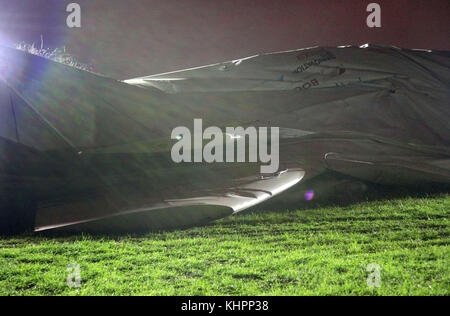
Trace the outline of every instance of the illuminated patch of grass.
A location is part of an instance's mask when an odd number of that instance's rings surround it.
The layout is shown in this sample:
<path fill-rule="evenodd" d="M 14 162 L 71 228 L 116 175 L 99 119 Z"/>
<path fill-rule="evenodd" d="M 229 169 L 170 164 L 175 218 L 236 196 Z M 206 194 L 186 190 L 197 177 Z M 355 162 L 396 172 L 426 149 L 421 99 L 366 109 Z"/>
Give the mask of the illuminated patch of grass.
<path fill-rule="evenodd" d="M 340 207 L 329 206 L 307 210 L 296 210 L 256 212 L 224 219 L 208 226 L 186 230 L 139 235 L 103 236 L 86 235 L 64 236 L 23 236 L 0 239 L 0 295 L 251 295 L 450 295 L 450 268 L 449 227 L 450 195 L 440 194 L 426 198 L 407 198 L 361 203 Z M 79 264 L 81 269 L 81 287 L 70 289 L 66 283 L 68 264 Z M 381 287 L 369 288 L 366 282 L 369 273 L 366 269 L 371 262 L 381 266 Z"/>

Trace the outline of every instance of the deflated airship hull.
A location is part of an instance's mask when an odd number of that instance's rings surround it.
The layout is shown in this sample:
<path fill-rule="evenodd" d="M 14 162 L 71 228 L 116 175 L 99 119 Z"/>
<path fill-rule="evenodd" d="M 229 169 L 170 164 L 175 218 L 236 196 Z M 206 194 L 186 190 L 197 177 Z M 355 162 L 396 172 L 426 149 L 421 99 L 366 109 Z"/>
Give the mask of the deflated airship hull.
<path fill-rule="evenodd" d="M 296 184 L 305 175 L 302 169 L 292 169 L 261 177 L 259 163 L 175 163 L 171 157 L 171 148 L 176 141 L 170 137 L 174 128 L 192 123 L 193 118 L 209 112 L 208 107 L 198 107 L 189 113 L 184 104 L 172 102 L 164 92 L 146 90 L 11 49 L 1 48 L 0 53 L 1 69 L 0 92 L 0 190 L 0 233 L 12 233 L 28 230 L 42 231 L 49 230 L 89 231 L 96 232 L 121 231 L 130 232 L 193 226 L 232 214 L 259 203 Z M 220 125 L 226 123 L 218 112 L 209 117 L 211 124 Z"/>
<path fill-rule="evenodd" d="M 332 170 L 353 178 L 384 184 L 397 184 L 421 182 L 446 183 L 450 182 L 449 69 L 450 61 L 448 53 L 404 50 L 389 47 L 367 46 L 368 47 L 316 48 L 257 56 L 183 71 L 128 80 L 121 82 L 76 69 L 8 48 L 0 48 L 0 232 L 60 230 L 101 232 L 118 231 L 133 232 L 193 226 L 226 216 L 263 202 L 306 179 L 314 178 L 327 170 Z M 172 129 L 179 126 L 191 126 L 194 118 L 202 118 L 204 126 L 280 127 L 279 173 L 260 175 L 261 163 L 174 163 L 169 152 L 176 141 L 171 138 Z"/>
<path fill-rule="evenodd" d="M 411 50 L 368 44 L 362 46 L 319 47 L 259 55 L 207 66 L 126 80 L 125 82 L 143 88 L 158 89 L 169 94 L 173 100 L 182 100 L 187 104 L 198 104 L 213 103 L 214 109 L 221 109 L 229 105 L 234 111 L 245 113 L 247 126 L 280 126 L 280 163 L 288 167 L 294 166 L 304 168 L 306 172 L 305 179 L 317 176 L 329 169 L 358 179 L 382 184 L 405 185 L 430 182 L 437 183 L 450 183 L 450 145 L 450 53 L 441 51 Z M 234 116 L 229 110 L 223 114 Z"/>

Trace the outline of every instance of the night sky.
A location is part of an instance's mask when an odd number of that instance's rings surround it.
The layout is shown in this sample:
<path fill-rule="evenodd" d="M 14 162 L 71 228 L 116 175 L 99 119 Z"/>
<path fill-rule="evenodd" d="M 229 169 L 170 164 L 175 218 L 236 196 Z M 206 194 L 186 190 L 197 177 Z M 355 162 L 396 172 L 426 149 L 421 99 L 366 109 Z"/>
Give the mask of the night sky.
<path fill-rule="evenodd" d="M 122 79 L 203 65 L 262 53 L 308 47 L 318 45 L 329 46 L 370 43 L 388 44 L 406 48 L 420 48 L 450 50 L 450 0 L 315 0 L 276 1 L 272 0 L 71 0 L 0 0 L 0 43 L 9 45 L 23 41 L 38 44 L 42 33 L 46 47 L 65 47 L 82 61 L 93 65 L 96 71 L 115 78 Z M 66 5 L 72 2 L 80 3 L 82 10 L 82 26 L 79 30 L 66 27 Z M 380 3 L 382 10 L 382 27 L 378 29 L 366 27 L 366 6 L 372 2 Z"/>

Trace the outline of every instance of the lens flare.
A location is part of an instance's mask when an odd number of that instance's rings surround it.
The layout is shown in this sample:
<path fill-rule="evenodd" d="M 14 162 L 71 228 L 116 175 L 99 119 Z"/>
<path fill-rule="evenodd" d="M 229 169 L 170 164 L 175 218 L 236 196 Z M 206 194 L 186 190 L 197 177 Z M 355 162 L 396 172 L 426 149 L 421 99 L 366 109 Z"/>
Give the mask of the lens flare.
<path fill-rule="evenodd" d="M 313 190 L 310 190 L 306 191 L 304 195 L 305 199 L 305 200 L 309 201 L 313 199 L 314 197 L 314 192 Z"/>

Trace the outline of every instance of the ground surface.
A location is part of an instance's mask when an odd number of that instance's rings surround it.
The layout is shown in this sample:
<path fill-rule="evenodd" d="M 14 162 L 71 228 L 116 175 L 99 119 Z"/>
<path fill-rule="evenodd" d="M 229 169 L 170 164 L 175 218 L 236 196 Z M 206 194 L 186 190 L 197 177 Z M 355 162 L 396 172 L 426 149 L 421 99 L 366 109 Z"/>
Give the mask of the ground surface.
<path fill-rule="evenodd" d="M 450 295 L 450 194 L 439 194 L 425 198 L 407 198 L 359 203 L 343 207 L 330 206 L 306 210 L 253 213 L 224 219 L 209 226 L 187 230 L 134 236 L 25 236 L 0 239 L 0 295 L 122 295 L 144 294 L 149 295 L 389 295 Z M 79 288 L 69 288 L 66 281 L 69 264 L 80 264 L 81 283 Z M 366 280 L 376 281 L 366 269 L 371 262 L 380 266 L 380 287 L 369 287 Z"/>

